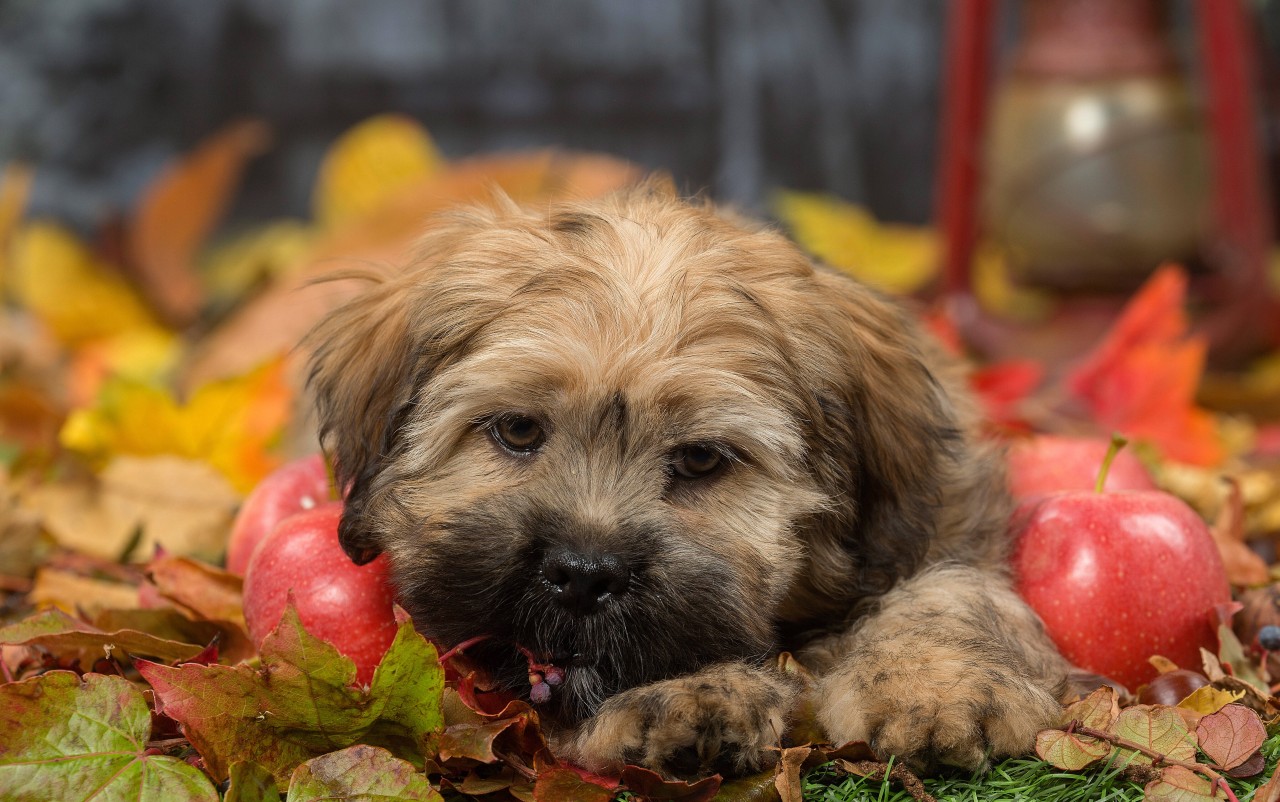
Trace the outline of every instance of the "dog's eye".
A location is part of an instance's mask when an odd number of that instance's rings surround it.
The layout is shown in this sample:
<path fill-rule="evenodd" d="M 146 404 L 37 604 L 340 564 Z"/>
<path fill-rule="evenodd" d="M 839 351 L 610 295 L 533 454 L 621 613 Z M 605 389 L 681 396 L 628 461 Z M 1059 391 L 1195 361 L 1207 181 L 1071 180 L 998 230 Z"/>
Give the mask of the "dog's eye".
<path fill-rule="evenodd" d="M 491 435 L 503 447 L 516 452 L 534 452 L 540 447 L 545 439 L 545 434 L 540 424 L 530 417 L 519 415 L 509 415 L 497 419 L 490 428 Z"/>
<path fill-rule="evenodd" d="M 722 465 L 723 459 L 721 452 L 711 447 L 698 445 L 687 445 L 677 448 L 672 454 L 672 469 L 677 476 L 687 479 L 694 479 L 703 478 L 715 472 Z"/>

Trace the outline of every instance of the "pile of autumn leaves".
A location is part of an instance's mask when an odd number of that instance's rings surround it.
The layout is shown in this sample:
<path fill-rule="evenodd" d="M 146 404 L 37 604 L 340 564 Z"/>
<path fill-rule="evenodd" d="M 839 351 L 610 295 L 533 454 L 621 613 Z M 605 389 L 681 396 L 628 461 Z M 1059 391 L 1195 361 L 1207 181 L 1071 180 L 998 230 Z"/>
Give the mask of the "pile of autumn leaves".
<path fill-rule="evenodd" d="M 586 775 L 553 759 L 529 704 L 488 692 L 461 660 L 439 666 L 435 649 L 405 621 L 368 687 L 356 687 L 354 665 L 288 615 L 258 653 L 245 635 L 240 578 L 218 569 L 233 514 L 244 494 L 292 452 L 312 450 L 298 406 L 296 359 L 289 350 L 318 317 L 353 290 L 339 283 L 317 293 L 311 281 L 350 263 L 396 263 L 433 212 L 500 190 L 523 203 L 603 194 L 637 179 L 634 167 L 605 157 L 547 152 L 444 161 L 419 125 L 387 115 L 364 122 L 338 140 L 319 167 L 311 220 L 276 221 L 209 245 L 248 161 L 267 146 L 267 130 L 256 121 L 232 124 L 162 171 L 132 210 L 87 239 L 54 222 L 23 219 L 31 171 L 10 165 L 0 179 L 0 281 L 6 300 L 0 344 L 0 668 L 0 799 L 268 800 L 438 799 L 441 791 L 501 799 L 605 801 L 625 789 L 642 800 L 801 799 L 802 771 L 823 762 L 851 774 L 908 782 L 909 793 L 925 798 L 920 785 L 876 762 L 866 745 L 814 746 L 812 716 L 802 712 L 774 771 L 731 782 L 672 783 L 636 767 L 613 779 Z M 1183 313 L 1186 277 L 1171 267 L 1153 277 L 1088 364 L 1065 383 L 1032 359 L 976 367 L 971 377 L 997 436 L 1067 425 L 1123 430 L 1178 467 L 1161 478 L 1196 489 L 1237 451 L 1229 427 L 1194 404 L 1205 356 Z M 1067 709 L 1061 727 L 1041 734 L 1036 750 L 1048 763 L 1076 772 L 1127 762 L 1152 799 L 1200 800 L 1226 793 L 1220 778 L 1261 772 L 1257 747 L 1279 719 L 1262 667 L 1224 625 L 1221 651 L 1200 666 L 1211 683 L 1175 707 L 1133 705 L 1104 689 Z M 879 225 L 863 211 L 826 199 L 788 193 L 776 209 L 804 245 L 832 263 L 892 291 L 918 294 L 935 275 L 936 251 L 930 231 Z M 975 287 L 989 306 L 1028 305 L 1001 280 L 991 254 L 980 254 Z M 1267 566 L 1243 546 L 1243 525 L 1219 544 L 1237 555 L 1236 584 L 1267 580 Z M 926 321 L 944 341 L 962 352 L 955 324 L 939 306 Z M 1275 498 L 1261 493 L 1247 512 L 1256 519 Z M 806 681 L 804 668 L 784 654 L 779 667 Z M 1254 799 L 1280 800 L 1273 780 Z"/>

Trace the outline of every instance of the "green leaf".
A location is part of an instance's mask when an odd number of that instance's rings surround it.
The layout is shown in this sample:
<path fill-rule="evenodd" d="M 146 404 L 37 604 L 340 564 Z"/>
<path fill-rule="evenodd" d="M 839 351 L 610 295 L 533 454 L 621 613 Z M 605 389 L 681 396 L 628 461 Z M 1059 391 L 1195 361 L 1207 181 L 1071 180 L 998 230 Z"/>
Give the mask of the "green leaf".
<path fill-rule="evenodd" d="M 1082 769 L 1108 756 L 1111 752 L 1111 745 L 1104 741 L 1056 729 L 1048 729 L 1037 734 L 1035 745 L 1036 754 L 1042 759 L 1061 769 L 1074 771 Z"/>
<path fill-rule="evenodd" d="M 293 769 L 308 759 L 358 743 L 378 745 L 403 758 L 420 764 L 442 723 L 441 700 L 443 676 L 434 647 L 415 631 L 410 620 L 404 619 L 368 690 L 357 687 L 355 665 L 330 645 L 306 632 L 291 605 L 275 631 L 263 642 L 261 667 L 184 665 L 174 668 L 139 661 L 138 669 L 155 690 L 158 709 L 181 723 L 183 730 L 204 759 L 211 774 L 218 779 L 227 778 L 230 764 L 249 754 L 269 770 L 281 786 L 286 784 Z"/>
<path fill-rule="evenodd" d="M 419 774 L 412 764 L 396 758 L 384 749 L 365 745 L 357 745 L 304 762 L 293 773 L 286 802 L 439 802 L 442 798 L 431 786 L 425 775 Z"/>
<path fill-rule="evenodd" d="M 219 796 L 209 779 L 197 769 L 173 757 L 146 754 L 150 731 L 150 712 L 141 691 L 125 679 L 115 676 L 57 671 L 0 686 L 0 797 L 9 802 L 78 802 L 91 799 L 95 802 L 217 802 Z"/>
<path fill-rule="evenodd" d="M 1196 732 L 1201 750 L 1222 769 L 1231 769 L 1244 763 L 1258 750 L 1266 739 L 1266 728 L 1256 713 L 1240 704 L 1229 704 L 1217 712 L 1203 717 L 1198 724 Z"/>
<path fill-rule="evenodd" d="M 1116 722 L 1114 732 L 1119 737 L 1138 744 L 1151 751 L 1179 761 L 1194 761 L 1196 756 L 1196 740 L 1174 708 L 1157 705 L 1137 705 L 1122 710 Z M 1153 762 L 1145 755 L 1118 746 L 1117 749 L 1135 764 L 1149 765 Z"/>
<path fill-rule="evenodd" d="M 42 647 L 60 654 L 71 652 L 90 652 L 95 659 L 111 651 L 118 656 L 129 655 L 149 656 L 167 662 L 188 659 L 199 653 L 204 646 L 160 637 L 136 630 L 123 629 L 112 632 L 102 630 L 56 609 L 50 609 L 0 629 L 0 643 Z"/>
<path fill-rule="evenodd" d="M 257 763 L 245 761 L 233 764 L 230 768 L 230 785 L 223 802 L 279 802 L 280 794 L 272 774 L 264 767 Z"/>
<path fill-rule="evenodd" d="M 1163 769 L 1159 778 L 1145 785 L 1145 802 L 1203 802 L 1207 800 L 1221 800 L 1222 796 L 1215 796 L 1213 782 L 1201 775 L 1182 766 L 1170 766 Z"/>

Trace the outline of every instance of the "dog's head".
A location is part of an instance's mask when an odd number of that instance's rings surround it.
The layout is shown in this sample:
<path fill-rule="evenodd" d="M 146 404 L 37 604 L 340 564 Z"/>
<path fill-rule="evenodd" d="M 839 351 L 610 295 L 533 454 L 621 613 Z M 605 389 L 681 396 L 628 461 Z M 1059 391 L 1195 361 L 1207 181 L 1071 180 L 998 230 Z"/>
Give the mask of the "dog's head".
<path fill-rule="evenodd" d="M 311 385 L 317 399 L 322 435 L 349 495 L 341 527 L 342 544 L 358 563 L 387 552 L 402 602 L 426 634 L 447 645 L 486 635 L 469 653 L 510 688 L 528 690 L 528 657 L 567 669 L 546 710 L 560 719 L 581 719 L 612 693 L 723 660 L 762 659 L 774 644 L 779 620 L 832 615 L 912 570 L 924 552 L 938 498 L 937 469 L 956 433 L 949 402 L 925 365 L 917 337 L 898 309 L 846 280 L 815 269 L 789 241 L 649 187 L 602 202 L 569 204 L 535 213 L 501 202 L 438 222 L 409 266 L 328 317 L 312 335 Z"/>

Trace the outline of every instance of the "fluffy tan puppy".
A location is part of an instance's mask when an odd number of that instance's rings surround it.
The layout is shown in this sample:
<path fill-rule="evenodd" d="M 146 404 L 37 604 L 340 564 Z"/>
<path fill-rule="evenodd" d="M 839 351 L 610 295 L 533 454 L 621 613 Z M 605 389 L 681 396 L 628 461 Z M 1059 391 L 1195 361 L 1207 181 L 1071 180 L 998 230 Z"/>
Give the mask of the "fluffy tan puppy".
<path fill-rule="evenodd" d="M 771 654 L 786 647 L 816 672 L 819 720 L 833 742 L 861 739 L 922 769 L 941 763 L 974 769 L 992 757 L 1023 752 L 1055 715 L 1065 667 L 1034 615 L 1011 590 L 1004 563 L 1007 502 L 1000 458 L 974 436 L 975 412 L 957 373 L 898 305 L 813 263 L 779 234 L 680 199 L 659 183 L 603 201 L 568 203 L 534 212 L 500 201 L 437 222 L 411 263 L 326 319 L 312 335 L 311 380 L 326 445 L 349 492 L 340 538 L 357 563 L 387 552 L 402 601 L 424 633 L 446 646 L 485 635 L 468 653 L 499 683 L 529 699 L 531 660 L 564 680 L 532 694 L 560 754 L 597 771 L 635 762 L 672 775 L 749 771 L 770 764 L 798 690 L 769 667 Z"/>

